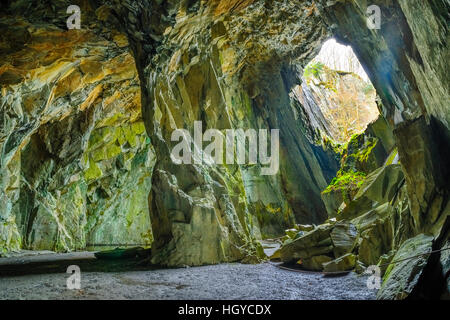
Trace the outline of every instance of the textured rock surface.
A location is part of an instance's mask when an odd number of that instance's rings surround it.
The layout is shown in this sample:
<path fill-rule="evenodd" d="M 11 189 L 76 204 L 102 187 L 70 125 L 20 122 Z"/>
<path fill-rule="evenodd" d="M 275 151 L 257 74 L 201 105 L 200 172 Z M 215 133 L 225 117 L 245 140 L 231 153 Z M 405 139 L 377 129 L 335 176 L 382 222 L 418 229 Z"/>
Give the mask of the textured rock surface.
<path fill-rule="evenodd" d="M 383 114 L 392 128 L 405 181 L 394 195 L 391 209 L 382 211 L 386 212 L 388 218 L 377 223 L 376 228 L 366 234 L 367 241 L 375 241 L 377 234 L 387 246 L 381 250 L 398 249 L 406 239 L 423 233 L 437 237 L 443 230 L 444 222 L 450 213 L 449 196 L 449 175 L 448 164 L 450 139 L 449 130 L 449 107 L 450 81 L 445 62 L 449 60 L 448 37 L 449 2 L 439 0 L 423 2 L 418 0 L 393 2 L 375 1 L 371 2 L 381 8 L 381 26 L 379 30 L 367 29 L 366 18 L 362 14 L 366 9 L 366 1 L 341 2 L 323 0 L 318 7 L 334 35 L 342 42 L 351 44 L 361 63 L 365 68 L 381 99 Z M 375 253 L 380 247 L 380 243 L 374 243 L 366 253 Z M 375 261 L 378 255 L 367 260 Z"/>
<path fill-rule="evenodd" d="M 280 257 L 283 262 L 289 262 L 307 258 L 332 252 L 333 248 L 330 233 L 333 226 L 330 224 L 323 224 L 292 241 L 285 242 L 283 246 L 280 249 Z"/>
<path fill-rule="evenodd" d="M 149 3 L 145 1 L 115 2 L 100 6 L 94 2 L 82 3 L 82 30 L 65 31 L 67 1 L 58 1 L 52 6 L 38 3 L 34 9 L 19 1 L 12 1 L 3 17 L 5 26 L 20 12 L 22 22 L 10 27 L 2 39 L 7 53 L 2 75 L 3 92 L 16 88 L 16 102 L 5 96 L 3 106 L 19 120 L 5 119 L 2 177 L 6 212 L 1 214 L 8 223 L 2 226 L 6 249 L 24 248 L 64 250 L 82 248 L 88 243 L 135 242 L 148 243 L 152 240 L 144 195 L 149 192 L 153 161 L 151 141 L 157 154 L 149 205 L 155 242 L 153 262 L 170 265 L 211 263 L 241 259 L 249 254 L 257 254 L 254 239 L 261 236 L 277 236 L 294 223 L 322 222 L 327 215 L 319 194 L 337 167 L 334 155 L 313 144 L 306 132 L 311 130 L 299 115 L 302 106 L 290 93 L 293 86 L 300 83 L 298 67 L 287 64 L 294 56 L 300 65 L 307 62 L 327 35 L 326 30 L 320 26 L 318 13 L 313 3 L 295 4 L 285 1 L 273 3 L 274 7 L 248 2 L 236 6 L 222 2 Z M 279 128 L 281 132 L 280 173 L 274 176 L 260 176 L 260 166 L 214 166 L 203 164 L 175 166 L 170 159 L 170 135 L 175 128 L 192 129 L 195 120 L 203 121 L 203 129 L 256 128 Z M 32 101 L 26 90 L 32 90 L 45 104 L 23 116 L 21 101 Z M 34 46 L 26 62 L 9 61 Z M 145 138 L 139 110 L 141 97 L 144 120 L 150 139 Z M 12 37 L 19 32 L 25 34 L 23 43 L 16 44 Z M 40 154 L 38 163 L 26 164 L 38 149 Z M 19 176 L 26 177 L 24 186 L 16 187 Z M 301 20 L 290 15 L 294 11 L 301 14 Z M 129 53 L 128 40 L 135 59 Z M 25 73 L 37 69 L 30 77 Z M 126 36 L 118 31 L 122 26 Z"/>
<path fill-rule="evenodd" d="M 391 265 L 386 272 L 383 284 L 377 295 L 378 299 L 405 299 L 413 289 L 417 282 L 421 274 L 423 269 L 427 263 L 427 256 L 420 256 L 410 260 L 402 261 L 395 265 Z M 396 261 L 426 253 L 431 251 L 433 237 L 421 234 L 404 242 L 395 255 L 392 261 Z"/>
<path fill-rule="evenodd" d="M 394 130 L 394 135 L 399 151 L 400 160 L 407 182 L 408 195 L 411 205 L 411 215 L 414 219 L 415 233 L 426 232 L 439 233 L 439 228 L 449 213 L 448 184 L 449 171 L 447 166 L 441 166 L 448 160 L 450 117 L 448 104 L 450 80 L 444 64 L 449 59 L 448 40 L 448 2 L 437 0 L 424 3 L 418 0 L 408 1 L 389 2 L 379 1 L 372 2 L 382 8 L 381 29 L 375 30 L 366 28 L 366 18 L 360 13 L 366 11 L 366 1 L 340 2 L 320 1 L 319 9 L 328 22 L 335 36 L 341 41 L 351 44 L 361 63 L 365 68 L 383 103 L 382 112 Z"/>
<path fill-rule="evenodd" d="M 328 256 L 324 255 L 318 255 L 310 258 L 302 259 L 301 261 L 301 265 L 305 268 L 309 270 L 316 271 L 322 271 L 323 269 L 323 263 L 327 263 L 332 261 L 332 258 Z"/>
<path fill-rule="evenodd" d="M 340 41 L 351 45 L 368 74 L 381 100 L 379 106 L 395 138 L 378 122 L 367 130 L 379 138 L 380 143 L 364 139 L 369 145 L 348 154 L 360 155 L 359 150 L 381 148 L 366 165 L 343 161 L 370 177 L 358 196 L 344 203 L 341 217 L 356 226 L 358 234 L 357 244 L 349 256 L 354 255 L 358 266 L 389 261 L 397 249 L 409 239 L 421 234 L 434 237 L 446 232 L 444 222 L 450 213 L 449 194 L 450 169 L 447 164 L 450 150 L 449 74 L 445 65 L 449 59 L 448 38 L 449 2 L 444 0 L 422 1 L 418 0 L 372 1 L 382 9 L 381 30 L 367 29 L 365 16 L 367 1 L 270 1 L 147 1 L 81 1 L 83 30 L 66 31 L 68 1 L 8 1 L 1 13 L 1 45 L 0 192 L 0 247 L 3 251 L 22 247 L 63 250 L 76 249 L 98 241 L 151 241 L 149 212 L 154 239 L 152 262 L 166 265 L 200 264 L 241 260 L 252 261 L 263 252 L 254 240 L 261 236 L 277 236 L 296 223 L 322 223 L 328 216 L 320 195 L 338 169 L 334 155 L 313 144 L 315 129 L 322 116 L 305 117 L 305 107 L 291 90 L 302 83 L 298 76 L 326 38 L 333 35 Z M 280 171 L 276 176 L 260 176 L 260 165 L 232 165 L 220 166 L 196 163 L 177 167 L 170 159 L 170 135 L 176 127 L 192 131 L 195 120 L 202 121 L 204 129 L 257 128 L 280 129 Z M 284 259 L 335 255 L 330 235 L 334 221 L 290 240 L 286 247 L 299 246 L 301 254 L 291 249 Z M 298 239 L 310 239 L 306 248 Z M 393 149 L 393 139 L 398 151 L 398 160 Z"/>
<path fill-rule="evenodd" d="M 101 12 L 96 13 L 85 7 L 95 24 L 88 30 L 63 30 L 50 20 L 67 17 L 65 4 L 61 1 L 53 9 L 41 4 L 32 10 L 20 2 L 13 11 L 20 15 L 9 14 L 0 18 L 2 28 L 1 45 L 1 93 L 0 146 L 1 153 L 0 176 L 0 251 L 27 248 L 31 249 L 68 250 L 83 249 L 90 244 L 121 244 L 136 243 L 150 245 L 152 238 L 146 197 L 150 190 L 154 155 L 141 118 L 140 87 L 133 57 L 128 51 L 128 43 L 125 35 L 113 30 L 102 30 L 97 18 Z"/>
<path fill-rule="evenodd" d="M 338 222 L 334 227 L 330 235 L 334 248 L 334 255 L 337 257 L 352 252 L 355 245 L 356 238 L 357 234 L 357 229 L 353 224 L 344 222 Z"/>
<path fill-rule="evenodd" d="M 263 236 L 276 236 L 295 222 L 321 222 L 327 216 L 319 193 L 327 182 L 322 168 L 328 168 L 332 162 L 322 148 L 314 146 L 304 133 L 306 126 L 298 114 L 299 103 L 290 94 L 291 89 L 298 81 L 299 69 L 286 63 L 295 57 L 301 62 L 311 57 L 327 34 L 320 26 L 316 10 L 312 2 L 299 4 L 286 1 L 274 2 L 267 6 L 261 2 L 249 3 L 227 7 L 224 2 L 207 4 L 199 2 L 175 4 L 165 3 L 161 8 L 161 19 L 153 28 L 154 36 L 144 28 L 144 34 L 135 33 L 139 28 L 139 21 L 151 20 L 150 8 L 143 1 L 130 4 L 130 8 L 122 6 L 121 17 L 134 16 L 137 24 L 131 18 L 125 21 L 137 58 L 138 65 L 143 81 L 143 107 L 147 130 L 158 153 L 150 200 L 152 204 L 151 217 L 155 238 L 153 262 L 167 264 L 189 263 L 227 261 L 242 257 L 242 251 L 235 249 L 246 247 L 257 234 L 258 224 Z M 222 166 L 194 164 L 176 167 L 170 160 L 170 134 L 174 129 L 185 128 L 192 132 L 194 120 L 203 120 L 203 129 L 255 128 L 280 129 L 280 174 L 273 176 L 260 176 L 260 166 Z M 196 242 L 201 247 L 215 245 L 208 257 L 192 260 L 186 257 L 182 243 Z M 184 232 L 197 229 L 211 229 L 211 236 L 193 238 L 195 233 Z M 197 226 L 194 217 L 201 212 L 210 218 L 198 220 L 203 224 Z"/>

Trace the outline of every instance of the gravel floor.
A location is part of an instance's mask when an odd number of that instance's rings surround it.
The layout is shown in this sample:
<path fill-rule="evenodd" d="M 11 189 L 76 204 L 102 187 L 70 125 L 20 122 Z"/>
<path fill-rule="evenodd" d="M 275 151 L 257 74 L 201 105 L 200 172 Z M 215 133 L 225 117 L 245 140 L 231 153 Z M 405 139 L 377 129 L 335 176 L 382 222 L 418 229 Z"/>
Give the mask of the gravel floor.
<path fill-rule="evenodd" d="M 210 266 L 146 271 L 108 272 L 81 272 L 81 290 L 68 290 L 65 283 L 70 274 L 61 273 L 0 277 L 0 299 L 179 299 L 228 299 L 232 300 L 249 299 L 343 299 L 375 299 L 376 291 L 367 289 L 366 282 L 367 276 L 358 276 L 353 273 L 339 277 L 324 277 L 320 274 L 301 273 L 282 270 L 268 263 L 256 265 L 236 264 L 223 264 Z"/>

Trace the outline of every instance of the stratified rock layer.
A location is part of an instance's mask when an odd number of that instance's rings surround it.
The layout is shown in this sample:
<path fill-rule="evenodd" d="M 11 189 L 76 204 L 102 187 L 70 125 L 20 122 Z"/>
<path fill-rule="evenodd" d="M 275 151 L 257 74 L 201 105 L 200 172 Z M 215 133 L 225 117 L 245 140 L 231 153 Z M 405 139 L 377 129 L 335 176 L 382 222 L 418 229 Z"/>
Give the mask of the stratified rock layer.
<path fill-rule="evenodd" d="M 0 102 L 1 113 L 0 140 L 1 159 L 0 168 L 0 251 L 23 248 L 61 251 L 81 249 L 95 249 L 97 245 L 137 244 L 150 246 L 152 238 L 147 199 L 151 186 L 151 178 L 154 156 L 141 116 L 140 87 L 133 57 L 128 51 L 128 43 L 124 34 L 113 30 L 103 32 L 97 18 L 102 12 L 88 11 L 94 24 L 88 29 L 66 31 L 47 21 L 54 18 L 67 16 L 65 3 L 59 3 L 54 12 L 44 5 L 39 5 L 31 10 L 20 6 L 14 11 L 25 16 L 11 14 L 0 18 L 2 28 L 0 77 L 2 86 Z"/>

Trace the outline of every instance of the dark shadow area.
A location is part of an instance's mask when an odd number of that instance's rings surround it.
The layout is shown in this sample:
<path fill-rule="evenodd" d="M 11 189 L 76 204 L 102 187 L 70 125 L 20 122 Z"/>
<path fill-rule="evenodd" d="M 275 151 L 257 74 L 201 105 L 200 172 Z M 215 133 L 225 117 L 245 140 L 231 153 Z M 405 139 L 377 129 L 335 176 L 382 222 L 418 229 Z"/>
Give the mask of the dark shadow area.
<path fill-rule="evenodd" d="M 152 266 L 148 264 L 149 250 L 142 249 L 131 254 L 113 257 L 107 257 L 103 254 L 100 258 L 95 257 L 97 254 L 87 252 L 77 253 L 61 253 L 47 254 L 39 256 L 30 256 L 14 258 L 4 258 L 0 259 L 0 276 L 18 276 L 36 274 L 65 273 L 70 265 L 78 265 L 83 272 L 110 272 L 133 271 L 140 271 L 161 269 L 157 266 Z"/>

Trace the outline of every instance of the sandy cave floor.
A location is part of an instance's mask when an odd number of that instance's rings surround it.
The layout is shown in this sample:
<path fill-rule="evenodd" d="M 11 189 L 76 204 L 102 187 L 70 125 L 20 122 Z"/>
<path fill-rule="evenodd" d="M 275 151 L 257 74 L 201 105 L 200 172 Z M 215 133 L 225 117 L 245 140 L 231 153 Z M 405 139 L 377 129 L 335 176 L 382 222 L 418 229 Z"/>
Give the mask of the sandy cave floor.
<path fill-rule="evenodd" d="M 294 272 L 280 269 L 268 263 L 253 265 L 236 263 L 184 268 L 168 269 L 98 272 L 99 268 L 93 268 L 86 262 L 93 263 L 95 259 L 92 253 L 74 253 L 70 254 L 48 254 L 11 258 L 0 258 L 0 299 L 141 299 L 226 299 L 230 300 L 259 299 L 313 300 L 318 299 L 347 299 L 362 300 L 375 299 L 376 292 L 366 287 L 367 276 L 359 276 L 353 273 L 337 277 L 325 277 L 320 274 Z M 70 275 L 63 271 L 69 264 L 79 264 L 81 269 L 81 290 L 68 290 L 65 283 Z M 26 266 L 25 271 L 34 270 L 29 263 L 40 264 L 39 268 L 35 267 L 34 274 L 11 275 L 2 271 L 6 265 Z M 59 267 L 56 273 L 41 272 L 43 264 L 50 267 Z"/>

